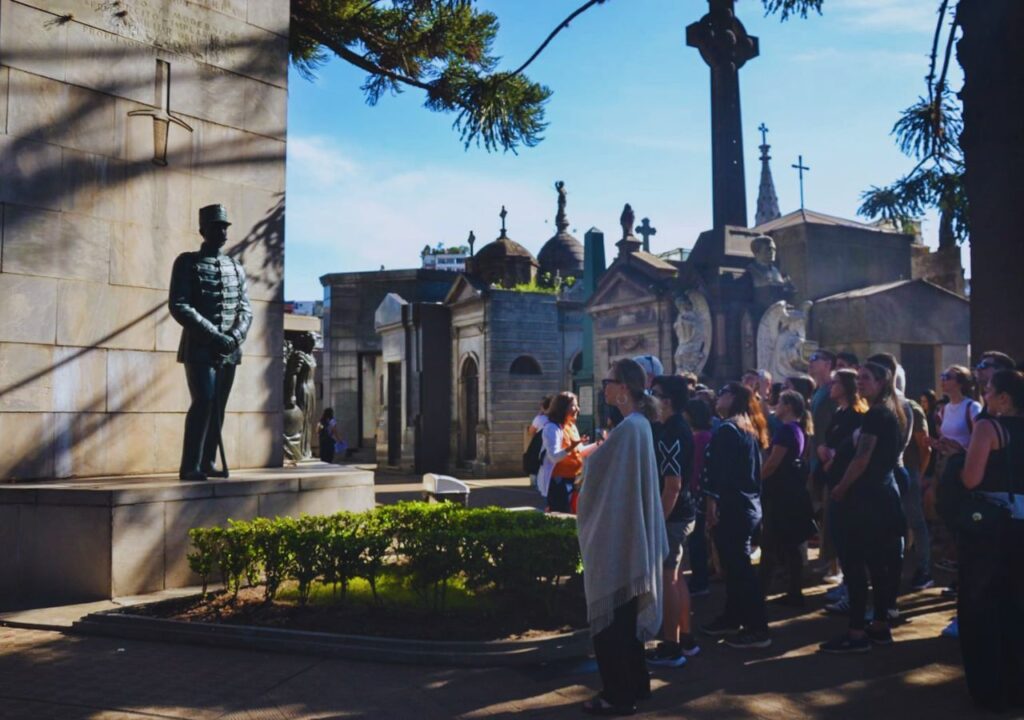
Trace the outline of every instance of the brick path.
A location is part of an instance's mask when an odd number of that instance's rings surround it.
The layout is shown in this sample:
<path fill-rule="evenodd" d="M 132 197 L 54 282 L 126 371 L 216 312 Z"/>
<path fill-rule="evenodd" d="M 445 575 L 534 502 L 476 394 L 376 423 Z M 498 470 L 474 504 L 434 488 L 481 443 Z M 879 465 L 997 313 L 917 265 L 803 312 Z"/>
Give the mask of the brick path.
<path fill-rule="evenodd" d="M 539 717 L 582 717 L 575 705 L 590 696 L 599 680 L 586 664 L 524 669 L 458 669 L 384 665 L 266 653 L 65 635 L 56 632 L 0 628 L 0 717 L 33 719 L 226 718 L 233 720 L 277 720 L 287 718 L 466 718 L 505 717 L 522 713 Z M 683 717 L 704 720 L 743 718 L 898 718 L 961 719 L 975 716 L 964 689 L 956 642 L 936 637 L 950 615 L 951 606 L 931 590 L 904 597 L 901 603 L 907 621 L 896 629 L 897 644 L 861 656 L 833 657 L 815 654 L 815 643 L 841 630 L 843 621 L 819 614 L 820 596 L 802 614 L 772 610 L 775 643 L 769 650 L 744 652 L 710 644 L 684 668 L 655 671 L 654 697 L 642 707 L 645 717 Z M 720 586 L 712 597 L 698 600 L 697 620 L 710 618 L 720 607 Z"/>

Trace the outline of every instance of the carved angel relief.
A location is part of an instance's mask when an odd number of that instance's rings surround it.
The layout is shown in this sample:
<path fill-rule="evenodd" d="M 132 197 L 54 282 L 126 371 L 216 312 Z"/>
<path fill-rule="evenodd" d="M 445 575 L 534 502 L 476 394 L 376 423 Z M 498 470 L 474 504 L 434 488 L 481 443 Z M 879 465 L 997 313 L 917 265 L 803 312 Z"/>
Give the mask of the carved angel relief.
<path fill-rule="evenodd" d="M 691 372 L 699 376 L 707 363 L 711 347 L 712 335 L 712 318 L 710 308 L 704 295 L 699 290 L 690 290 L 676 297 L 675 302 L 677 314 L 673 327 L 677 342 L 677 346 L 674 358 L 677 372 Z"/>
<path fill-rule="evenodd" d="M 768 370 L 780 381 L 786 377 L 807 372 L 808 366 L 808 359 L 817 347 L 817 343 L 806 339 L 807 322 L 812 302 L 804 302 L 797 308 L 789 305 L 784 301 L 778 301 L 767 308 L 760 321 L 757 332 L 757 364 L 759 368 Z"/>

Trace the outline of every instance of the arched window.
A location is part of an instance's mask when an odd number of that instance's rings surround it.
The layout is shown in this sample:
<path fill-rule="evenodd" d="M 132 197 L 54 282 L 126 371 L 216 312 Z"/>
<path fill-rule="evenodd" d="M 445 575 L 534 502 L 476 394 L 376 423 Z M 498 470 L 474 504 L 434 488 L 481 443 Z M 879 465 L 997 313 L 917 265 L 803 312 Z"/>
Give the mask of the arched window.
<path fill-rule="evenodd" d="M 537 360 L 530 356 L 523 355 L 516 358 L 513 362 L 510 369 L 510 374 L 515 375 L 542 375 L 542 370 Z"/>
<path fill-rule="evenodd" d="M 570 365 L 570 375 L 574 376 L 579 374 L 583 367 L 583 357 L 582 352 L 578 352 L 572 359 Z"/>

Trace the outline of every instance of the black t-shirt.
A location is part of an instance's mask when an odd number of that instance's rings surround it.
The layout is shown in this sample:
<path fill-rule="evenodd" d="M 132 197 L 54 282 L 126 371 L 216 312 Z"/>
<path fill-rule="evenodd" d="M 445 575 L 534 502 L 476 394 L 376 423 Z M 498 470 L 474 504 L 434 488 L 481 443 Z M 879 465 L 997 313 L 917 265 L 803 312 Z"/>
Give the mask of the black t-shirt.
<path fill-rule="evenodd" d="M 667 522 L 689 522 L 695 518 L 695 505 L 692 495 L 689 491 L 689 475 L 693 468 L 694 452 L 693 432 L 681 414 L 674 414 L 663 423 L 654 424 L 655 447 L 659 473 L 660 490 L 664 491 L 665 477 L 670 476 L 679 476 L 682 480 L 682 487 L 675 505 L 667 518 Z"/>
<path fill-rule="evenodd" d="M 878 439 L 866 469 L 853 485 L 863 492 L 869 492 L 873 489 L 884 486 L 889 475 L 896 467 L 903 449 L 903 435 L 896 415 L 885 405 L 876 405 L 865 414 L 861 427 L 861 435 L 872 435 Z"/>
<path fill-rule="evenodd" d="M 861 426 L 864 415 L 848 407 L 836 410 L 832 417 L 831 422 L 825 433 L 825 443 L 827 447 L 836 450 L 841 446 L 843 442 L 852 436 L 855 430 Z"/>

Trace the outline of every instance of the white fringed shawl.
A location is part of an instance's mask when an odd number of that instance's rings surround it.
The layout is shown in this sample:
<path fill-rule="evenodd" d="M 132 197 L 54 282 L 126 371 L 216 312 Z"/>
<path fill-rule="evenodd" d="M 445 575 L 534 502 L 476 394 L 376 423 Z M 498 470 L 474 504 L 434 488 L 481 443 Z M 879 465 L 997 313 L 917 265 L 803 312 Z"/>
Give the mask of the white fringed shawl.
<path fill-rule="evenodd" d="M 606 440 L 585 462 L 583 483 L 578 506 L 578 532 L 584 567 L 584 583 L 591 634 L 595 635 L 611 625 L 615 608 L 638 596 L 637 638 L 643 641 L 656 636 L 662 621 L 662 566 L 668 551 L 666 531 L 659 490 L 657 467 L 650 423 L 640 413 L 633 413 L 611 432 Z"/>

